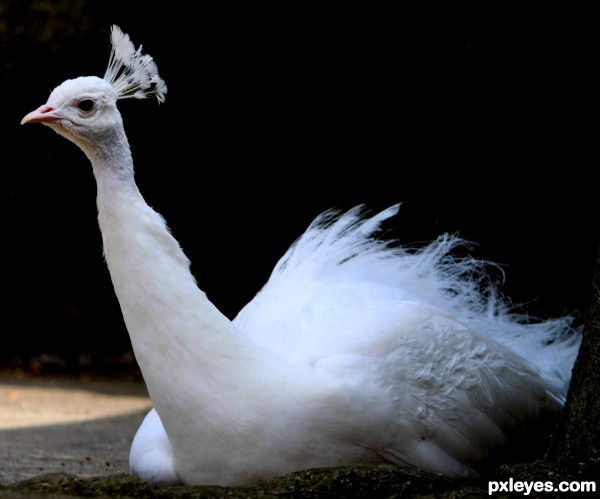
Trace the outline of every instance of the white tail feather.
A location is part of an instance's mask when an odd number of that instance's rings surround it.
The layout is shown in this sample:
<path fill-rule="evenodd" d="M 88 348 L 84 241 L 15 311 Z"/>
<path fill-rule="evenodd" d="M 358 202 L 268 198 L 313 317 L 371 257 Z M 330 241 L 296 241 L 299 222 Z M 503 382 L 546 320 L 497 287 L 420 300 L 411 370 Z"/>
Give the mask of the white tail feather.
<path fill-rule="evenodd" d="M 155 94 L 160 104 L 164 102 L 167 91 L 167 87 L 163 79 L 159 77 L 157 66 L 152 57 L 146 54 L 142 55 L 142 45 L 136 50 L 129 36 L 122 31 L 118 26 L 113 25 L 111 29 L 111 38 L 112 48 L 108 66 L 103 78 L 110 83 L 116 91 L 118 98 L 145 98 Z"/>

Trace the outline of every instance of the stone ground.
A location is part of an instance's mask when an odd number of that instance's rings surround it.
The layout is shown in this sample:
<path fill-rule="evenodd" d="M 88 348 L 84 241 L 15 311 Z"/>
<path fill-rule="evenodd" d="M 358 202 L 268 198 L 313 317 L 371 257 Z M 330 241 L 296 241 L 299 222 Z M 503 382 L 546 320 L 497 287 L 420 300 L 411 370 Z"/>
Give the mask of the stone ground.
<path fill-rule="evenodd" d="M 70 378 L 24 377 L 5 374 L 0 376 L 0 484 L 13 483 L 45 473 L 54 472 L 72 473 L 85 477 L 127 472 L 129 447 L 139 424 L 151 406 L 144 384 L 138 381 L 69 379 Z"/>
<path fill-rule="evenodd" d="M 475 481 L 462 482 L 435 475 L 391 465 L 353 466 L 307 470 L 239 487 L 179 486 L 153 488 L 128 473 L 128 453 L 134 434 L 151 405 L 144 384 L 139 380 L 124 378 L 108 379 L 20 376 L 0 372 L 0 499 L 69 499 L 83 497 L 106 498 L 229 498 L 354 498 L 358 497 L 381 498 L 415 497 L 424 498 L 471 498 L 488 496 L 489 480 L 507 482 L 511 479 L 527 481 L 594 480 L 600 475 L 599 462 L 581 463 L 576 467 L 569 469 L 542 462 L 533 462 L 495 467 Z M 568 494 L 553 492 L 529 497 L 567 497 Z M 498 493 L 493 497 L 515 497 L 514 493 Z M 594 494 L 578 494 L 589 497 Z"/>

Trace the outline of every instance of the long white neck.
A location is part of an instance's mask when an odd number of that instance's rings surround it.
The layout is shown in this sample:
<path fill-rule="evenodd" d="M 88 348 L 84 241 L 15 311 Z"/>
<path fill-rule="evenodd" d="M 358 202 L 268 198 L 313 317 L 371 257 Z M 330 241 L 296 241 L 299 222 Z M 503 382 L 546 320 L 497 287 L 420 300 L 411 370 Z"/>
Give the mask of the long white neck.
<path fill-rule="evenodd" d="M 141 369 L 153 402 L 173 443 L 177 445 L 177 432 L 184 432 L 180 439 L 185 440 L 186 418 L 192 428 L 198 418 L 209 423 L 237 417 L 230 400 L 244 399 L 248 393 L 257 392 L 256 387 L 265 384 L 265 368 L 274 361 L 273 357 L 252 343 L 212 304 L 198 287 L 189 269 L 189 261 L 165 224 L 164 219 L 147 205 L 135 184 L 131 156 L 125 135 L 121 133 L 118 141 L 112 141 L 111 148 L 96 148 L 85 151 L 92 163 L 98 187 L 97 204 L 106 260 L 138 363 Z M 102 152 L 111 149 L 112 153 L 108 155 Z"/>

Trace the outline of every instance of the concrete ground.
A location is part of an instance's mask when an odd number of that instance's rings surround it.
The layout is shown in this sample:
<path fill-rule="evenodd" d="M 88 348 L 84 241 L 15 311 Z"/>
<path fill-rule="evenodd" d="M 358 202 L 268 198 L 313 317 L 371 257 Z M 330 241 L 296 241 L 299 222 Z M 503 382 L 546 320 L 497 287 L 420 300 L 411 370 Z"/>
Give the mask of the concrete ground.
<path fill-rule="evenodd" d="M 472 481 L 462 481 L 392 465 L 371 465 L 305 470 L 239 487 L 181 486 L 154 488 L 128 473 L 128 455 L 131 442 L 140 423 L 152 404 L 142 382 L 123 379 L 100 380 L 21 376 L 0 373 L 0 497 L 8 499 L 73 499 L 77 497 L 107 497 L 171 499 L 175 497 L 221 498 L 310 497 L 314 498 L 351 497 L 391 498 L 408 497 L 470 498 L 488 496 L 489 479 L 504 481 L 514 478 L 525 481 L 580 480 L 598 481 L 598 462 L 580 463 L 576 469 L 564 468 L 554 464 L 541 462 L 504 465 L 492 469 L 479 479 Z M 497 494 L 498 498 L 514 495 Z"/>
<path fill-rule="evenodd" d="M 103 381 L 79 379 L 21 377 L 9 374 L 0 374 L 0 484 L 13 483 L 45 473 L 56 472 L 72 473 L 81 477 L 102 476 L 128 471 L 128 456 L 131 442 L 140 423 L 151 406 L 144 384 L 138 381 L 108 380 Z"/>

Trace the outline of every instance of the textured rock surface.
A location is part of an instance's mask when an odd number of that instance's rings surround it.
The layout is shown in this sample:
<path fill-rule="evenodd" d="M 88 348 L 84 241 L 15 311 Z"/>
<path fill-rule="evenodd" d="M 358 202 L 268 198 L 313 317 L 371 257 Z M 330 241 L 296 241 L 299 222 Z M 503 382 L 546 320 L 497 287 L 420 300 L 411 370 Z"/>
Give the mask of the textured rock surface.
<path fill-rule="evenodd" d="M 495 467 L 473 482 L 462 482 L 435 475 L 389 465 L 328 468 L 302 471 L 241 487 L 185 486 L 154 488 L 128 474 L 127 459 L 131 440 L 150 403 L 143 384 L 136 382 L 4 377 L 0 377 L 0 498 L 58 498 L 87 497 L 160 498 L 197 497 L 227 498 L 278 497 L 326 498 L 333 497 L 451 497 L 455 498 L 488 496 L 488 481 L 550 481 L 593 480 L 600 475 L 597 464 L 593 462 L 570 467 L 539 463 Z M 544 493 L 544 497 L 559 497 L 560 493 L 554 495 Z"/>

